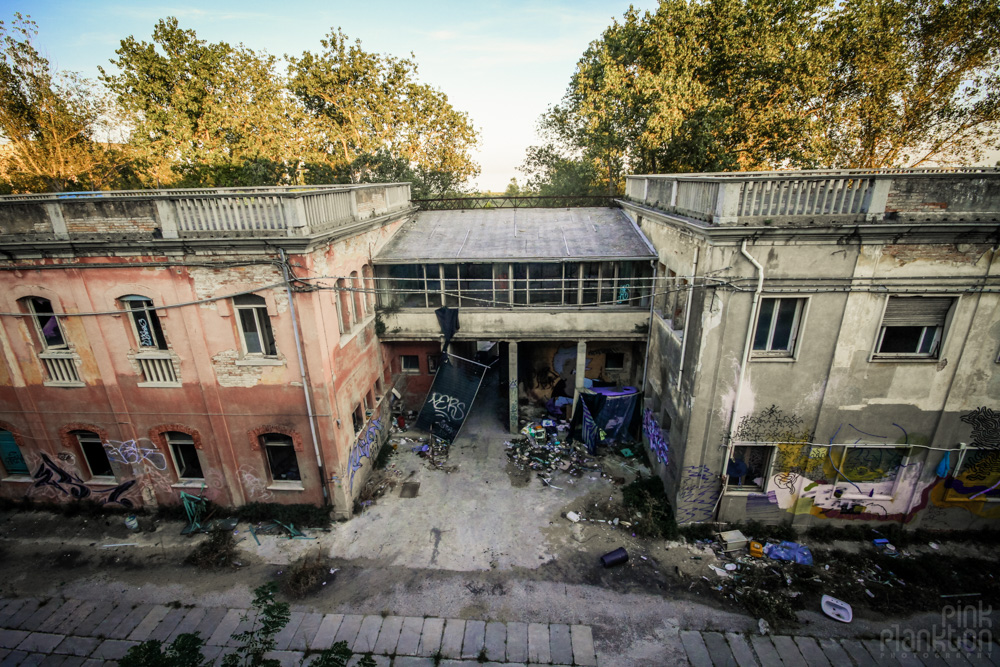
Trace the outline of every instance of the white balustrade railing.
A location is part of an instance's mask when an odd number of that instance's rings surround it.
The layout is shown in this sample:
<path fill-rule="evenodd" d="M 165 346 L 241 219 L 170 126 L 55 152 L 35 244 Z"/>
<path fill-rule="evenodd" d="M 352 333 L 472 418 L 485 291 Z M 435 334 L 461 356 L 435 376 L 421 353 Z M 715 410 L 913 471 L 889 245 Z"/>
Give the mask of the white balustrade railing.
<path fill-rule="evenodd" d="M 738 172 L 703 174 L 670 174 L 627 177 L 626 195 L 629 199 L 669 212 L 721 225 L 745 221 L 750 224 L 779 219 L 828 217 L 837 219 L 882 220 L 889 213 L 923 212 L 922 195 L 942 212 L 999 210 L 1000 202 L 994 202 L 1000 170 L 986 167 L 961 168 L 821 170 L 785 172 Z M 973 189 L 991 200 L 987 205 L 981 196 L 970 198 L 967 193 Z M 895 190 L 905 191 L 906 195 L 894 199 Z M 955 197 L 949 193 L 967 189 Z"/>
<path fill-rule="evenodd" d="M 129 218 L 149 216 L 149 202 L 155 204 L 155 222 L 163 238 L 182 238 L 244 236 L 302 236 L 346 226 L 396 211 L 404 210 L 410 206 L 410 183 L 380 184 L 130 191 L 121 191 L 0 196 L 0 217 L 5 217 L 4 205 L 24 206 L 39 205 L 42 209 L 40 217 L 49 219 L 50 230 L 42 230 L 37 225 L 25 230 L 31 233 L 54 232 L 57 238 L 71 238 L 65 221 L 72 220 L 78 226 L 89 227 L 88 222 L 113 234 L 116 225 L 122 225 L 122 232 L 134 232 Z M 77 206 L 102 199 L 116 201 L 115 219 L 102 220 L 91 207 Z M 142 208 L 142 215 L 131 215 L 130 204 Z M 11 207 L 9 215 L 18 218 L 19 210 Z"/>

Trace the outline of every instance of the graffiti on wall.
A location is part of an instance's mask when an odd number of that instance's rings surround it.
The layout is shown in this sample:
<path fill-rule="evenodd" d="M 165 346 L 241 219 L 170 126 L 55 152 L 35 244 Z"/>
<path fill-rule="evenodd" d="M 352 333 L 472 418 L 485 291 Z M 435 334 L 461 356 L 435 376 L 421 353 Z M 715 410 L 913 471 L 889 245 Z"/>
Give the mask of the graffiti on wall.
<path fill-rule="evenodd" d="M 668 465 L 668 441 L 664 436 L 658 423 L 652 411 L 647 408 L 643 414 L 643 432 L 648 441 L 650 449 L 654 454 L 659 462 L 665 465 Z"/>
<path fill-rule="evenodd" d="M 144 462 L 148 463 L 154 468 L 161 471 L 166 470 L 167 464 L 165 456 L 161 453 L 149 439 L 143 438 L 144 444 L 148 443 L 148 446 L 141 446 L 134 440 L 129 440 L 124 442 L 110 441 L 102 443 L 110 461 L 130 465 L 136 465 Z"/>
<path fill-rule="evenodd" d="M 779 443 L 808 443 L 812 441 L 813 435 L 811 431 L 803 426 L 803 420 L 797 416 L 785 414 L 779 407 L 773 405 L 768 408 L 743 416 L 734 432 L 734 440 L 740 442 Z"/>
<path fill-rule="evenodd" d="M 972 439 L 971 446 L 983 448 L 1000 448 L 1000 413 L 984 406 L 962 416 L 960 420 L 972 426 Z"/>
<path fill-rule="evenodd" d="M 273 494 L 268 488 L 268 483 L 266 479 L 258 474 L 258 471 L 253 466 L 246 464 L 242 464 L 238 470 L 240 481 L 245 491 L 248 498 L 252 501 L 265 502 L 273 498 Z"/>
<path fill-rule="evenodd" d="M 369 424 L 364 433 L 357 438 L 350 452 L 348 461 L 349 469 L 349 493 L 353 494 L 353 482 L 355 474 L 362 466 L 362 457 L 371 460 L 378 455 L 379 443 L 379 435 L 383 429 L 382 419 L 374 418 Z"/>
<path fill-rule="evenodd" d="M 712 473 L 708 466 L 686 466 L 681 473 L 676 513 L 676 519 L 679 524 L 711 521 L 721 489 L 720 481 L 717 475 Z"/>
<path fill-rule="evenodd" d="M 93 499 L 103 504 L 111 504 L 116 503 L 128 508 L 134 507 L 133 501 L 123 495 L 136 484 L 136 480 L 129 480 L 109 489 L 97 491 L 90 489 L 80 477 L 67 471 L 54 462 L 44 453 L 40 453 L 41 462 L 33 477 L 34 481 L 33 488 L 40 489 L 53 489 L 59 493 L 75 500 Z"/>

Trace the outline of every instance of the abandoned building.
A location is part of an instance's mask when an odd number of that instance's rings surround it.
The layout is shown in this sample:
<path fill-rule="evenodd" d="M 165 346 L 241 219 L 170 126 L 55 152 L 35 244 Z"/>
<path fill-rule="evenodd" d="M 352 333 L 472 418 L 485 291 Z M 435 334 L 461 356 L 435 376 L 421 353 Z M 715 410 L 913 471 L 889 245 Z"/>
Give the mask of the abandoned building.
<path fill-rule="evenodd" d="M 607 388 L 635 388 L 643 396 L 640 437 L 682 523 L 754 519 L 770 523 L 842 520 L 891 521 L 914 527 L 973 527 L 1000 516 L 999 315 L 995 262 L 1000 216 L 1000 172 L 991 169 L 659 175 L 628 177 L 626 196 L 603 205 L 422 210 L 405 184 L 52 194 L 0 197 L 0 300 L 0 442 L 3 470 L 0 495 L 60 502 L 87 500 L 135 507 L 177 503 L 181 492 L 202 493 L 220 503 L 329 503 L 338 517 L 347 517 L 388 433 L 392 408 L 420 409 L 443 362 L 440 309 L 459 313 L 449 349 L 456 357 L 495 368 L 510 431 L 519 430 L 519 406 L 536 402 L 568 415 L 583 396 Z"/>

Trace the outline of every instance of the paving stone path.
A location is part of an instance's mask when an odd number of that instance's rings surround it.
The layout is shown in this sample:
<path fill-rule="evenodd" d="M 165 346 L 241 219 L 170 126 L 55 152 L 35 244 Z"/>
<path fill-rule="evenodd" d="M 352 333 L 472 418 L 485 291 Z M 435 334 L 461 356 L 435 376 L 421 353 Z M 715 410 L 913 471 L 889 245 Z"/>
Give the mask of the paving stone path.
<path fill-rule="evenodd" d="M 277 648 L 271 655 L 287 667 L 309 664 L 317 652 L 345 640 L 357 655 L 349 665 L 355 665 L 363 653 L 371 653 L 379 667 L 477 667 L 484 665 L 569 665 L 613 667 L 619 663 L 618 656 L 597 656 L 590 626 L 412 617 L 294 612 L 287 626 L 276 636 Z M 233 635 L 248 628 L 247 609 L 180 607 L 148 604 L 118 605 L 105 601 L 17 599 L 0 599 L 0 667 L 39 665 L 62 667 L 115 665 L 130 647 L 150 638 L 169 643 L 180 634 L 197 630 L 207 642 L 202 654 L 218 663 L 235 644 Z M 749 636 L 733 633 L 681 631 L 667 664 L 688 664 L 698 667 L 780 667 L 803 666 L 841 667 L 912 666 L 984 667 L 1000 665 L 1000 646 L 966 647 L 938 644 L 936 652 L 903 652 L 874 640 L 823 639 L 801 636 Z"/>

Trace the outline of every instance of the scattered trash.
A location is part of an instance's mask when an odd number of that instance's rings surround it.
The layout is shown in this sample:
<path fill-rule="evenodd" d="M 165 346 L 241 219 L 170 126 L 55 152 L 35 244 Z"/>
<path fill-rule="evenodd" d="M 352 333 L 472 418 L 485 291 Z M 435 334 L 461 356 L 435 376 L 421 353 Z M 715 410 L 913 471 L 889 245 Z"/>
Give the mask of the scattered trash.
<path fill-rule="evenodd" d="M 981 595 L 981 593 L 964 593 L 962 594 L 943 594 L 938 597 L 943 598 L 954 598 L 973 597 L 977 597 Z"/>
<path fill-rule="evenodd" d="M 724 578 L 728 578 L 729 574 L 723 569 L 709 563 L 709 567 L 717 576 Z"/>
<path fill-rule="evenodd" d="M 741 531 L 737 530 L 723 532 L 718 534 L 718 539 L 722 546 L 724 552 L 734 551 L 746 547 L 748 540 Z"/>
<path fill-rule="evenodd" d="M 131 514 L 126 516 L 124 521 L 126 526 L 130 531 L 134 532 L 138 532 L 140 531 L 138 519 L 135 514 Z"/>
<path fill-rule="evenodd" d="M 728 563 L 724 566 L 726 571 L 735 571 L 738 569 L 738 565 L 734 563 Z"/>
<path fill-rule="evenodd" d="M 865 592 L 869 597 L 874 598 L 875 598 L 875 595 L 870 590 L 866 588 L 865 591 Z"/>
<path fill-rule="evenodd" d="M 120 547 L 135 546 L 139 546 L 138 543 L 120 543 L 118 544 L 112 544 L 102 545 L 101 549 L 102 548 L 111 548 Z"/>
<path fill-rule="evenodd" d="M 764 619 L 760 618 L 758 622 L 758 627 L 760 635 L 768 635 L 771 630 L 769 623 Z"/>
<path fill-rule="evenodd" d="M 853 611 L 851 605 L 838 599 L 824 594 L 821 599 L 821 610 L 828 616 L 838 621 L 846 623 L 850 623 L 853 618 Z"/>
<path fill-rule="evenodd" d="M 628 561 L 628 553 L 624 547 L 620 547 L 600 557 L 602 565 L 606 568 L 612 567 L 624 563 Z"/>
<path fill-rule="evenodd" d="M 570 511 L 566 513 L 566 518 L 572 522 L 579 522 L 581 518 L 579 514 L 574 512 Z"/>
<path fill-rule="evenodd" d="M 750 555 L 754 557 L 761 558 L 764 556 L 763 551 L 764 546 L 761 542 L 755 541 L 751 541 L 749 544 L 749 551 Z"/>
<path fill-rule="evenodd" d="M 930 546 L 932 549 L 937 550 L 939 549 L 939 545 L 938 544 L 934 542 L 930 542 L 928 546 Z"/>

